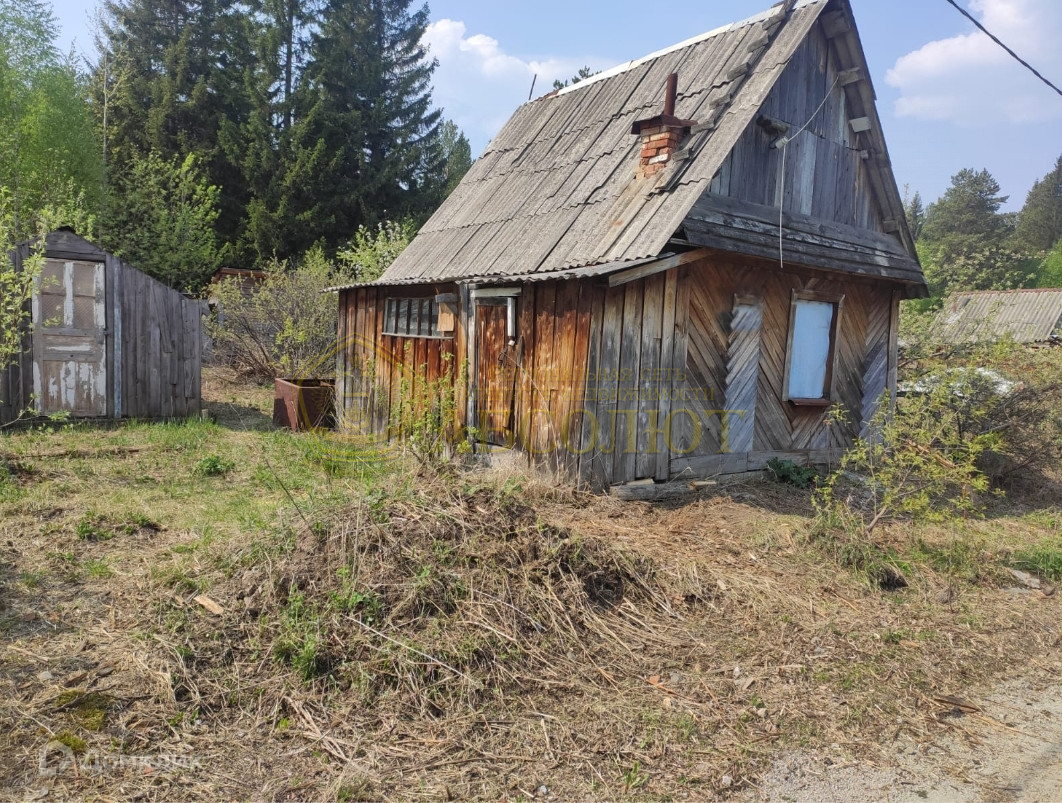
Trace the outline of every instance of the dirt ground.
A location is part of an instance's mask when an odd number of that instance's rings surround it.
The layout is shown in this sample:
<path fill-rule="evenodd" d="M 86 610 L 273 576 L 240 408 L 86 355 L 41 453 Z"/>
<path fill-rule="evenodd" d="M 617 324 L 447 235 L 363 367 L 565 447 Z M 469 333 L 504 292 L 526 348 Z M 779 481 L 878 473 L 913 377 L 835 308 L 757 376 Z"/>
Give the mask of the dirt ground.
<path fill-rule="evenodd" d="M 516 468 L 434 475 L 400 467 L 354 470 L 320 454 L 310 439 L 270 430 L 268 390 L 209 380 L 213 423 L 22 433 L 4 441 L 16 470 L 0 488 L 0 793 L 11 800 L 710 800 L 1057 800 L 1062 741 L 1062 594 L 1016 589 L 999 563 L 1015 543 L 1046 543 L 1061 533 L 1057 507 L 1009 510 L 955 532 L 898 527 L 881 535 L 886 544 L 918 546 L 906 558 L 907 586 L 886 591 L 839 564 L 810 537 L 810 493 L 765 481 L 729 485 L 663 504 L 633 503 L 582 494 Z"/>
<path fill-rule="evenodd" d="M 1059 685 L 1022 681 L 1002 683 L 972 712 L 954 708 L 955 733 L 928 743 L 898 740 L 892 762 L 876 764 L 854 759 L 837 750 L 825 755 L 796 750 L 777 757 L 767 772 L 756 781 L 757 789 L 751 789 L 738 799 L 746 802 L 795 803 L 844 803 L 855 800 L 901 803 L 954 803 L 958 801 L 1026 801 L 1030 803 L 1055 803 L 1062 798 L 1062 689 Z"/>

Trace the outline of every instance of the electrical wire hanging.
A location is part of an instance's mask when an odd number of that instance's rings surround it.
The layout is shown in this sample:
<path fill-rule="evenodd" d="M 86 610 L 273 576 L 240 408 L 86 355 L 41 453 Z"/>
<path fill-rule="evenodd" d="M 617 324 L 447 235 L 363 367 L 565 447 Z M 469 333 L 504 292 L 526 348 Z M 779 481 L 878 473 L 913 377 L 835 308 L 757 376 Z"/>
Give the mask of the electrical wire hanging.
<path fill-rule="evenodd" d="M 963 8 L 954 0 L 945 0 L 968 19 L 994 42 L 1002 48 L 1012 57 L 1035 76 L 1058 94 L 1062 96 L 1062 90 L 1043 75 L 991 32 L 969 12 Z"/>
<path fill-rule="evenodd" d="M 822 101 L 806 122 L 791 136 L 783 136 L 771 146 L 781 150 L 781 185 L 779 201 L 779 261 L 780 269 L 784 270 L 784 212 L 787 147 L 795 138 L 806 131 L 822 110 L 840 81 L 840 75 L 838 75 L 826 93 Z"/>

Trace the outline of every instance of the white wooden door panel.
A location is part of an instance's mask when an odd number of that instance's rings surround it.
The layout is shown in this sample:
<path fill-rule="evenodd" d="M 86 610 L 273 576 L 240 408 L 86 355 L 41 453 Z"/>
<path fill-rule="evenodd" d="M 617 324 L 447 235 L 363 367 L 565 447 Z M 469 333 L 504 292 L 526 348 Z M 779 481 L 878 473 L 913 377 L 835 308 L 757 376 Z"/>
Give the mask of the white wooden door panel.
<path fill-rule="evenodd" d="M 101 417 L 107 414 L 105 267 L 102 263 L 48 261 L 43 268 L 33 300 L 34 346 L 34 389 L 38 411 L 44 414 L 67 412 L 74 416 Z"/>

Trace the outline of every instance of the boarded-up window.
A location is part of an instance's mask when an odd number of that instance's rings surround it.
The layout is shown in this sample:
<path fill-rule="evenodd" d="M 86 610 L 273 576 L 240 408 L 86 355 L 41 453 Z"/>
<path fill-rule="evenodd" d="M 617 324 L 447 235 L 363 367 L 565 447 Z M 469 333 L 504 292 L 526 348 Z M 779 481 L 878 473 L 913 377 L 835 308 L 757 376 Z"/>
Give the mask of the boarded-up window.
<path fill-rule="evenodd" d="M 452 329 L 446 332 L 440 328 L 439 313 L 439 305 L 434 298 L 388 298 L 386 302 L 383 334 L 402 337 L 445 338 L 452 337 Z"/>
<path fill-rule="evenodd" d="M 842 299 L 829 300 L 815 294 L 798 292 L 793 295 L 790 324 L 785 382 L 785 398 L 794 403 L 825 403 L 832 400 L 832 380 Z"/>

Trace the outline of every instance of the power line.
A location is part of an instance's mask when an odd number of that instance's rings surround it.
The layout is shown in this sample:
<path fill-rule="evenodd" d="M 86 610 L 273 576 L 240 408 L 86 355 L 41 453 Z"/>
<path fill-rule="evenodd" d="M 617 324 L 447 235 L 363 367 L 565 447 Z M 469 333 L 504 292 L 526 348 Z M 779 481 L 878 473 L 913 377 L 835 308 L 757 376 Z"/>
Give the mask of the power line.
<path fill-rule="evenodd" d="M 965 9 L 960 6 L 955 0 L 945 0 L 974 24 L 979 29 L 1017 61 L 1034 75 L 1058 94 L 1062 97 L 1062 90 L 1043 75 L 991 32 Z"/>

